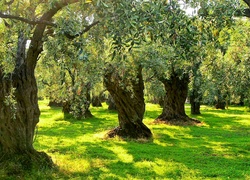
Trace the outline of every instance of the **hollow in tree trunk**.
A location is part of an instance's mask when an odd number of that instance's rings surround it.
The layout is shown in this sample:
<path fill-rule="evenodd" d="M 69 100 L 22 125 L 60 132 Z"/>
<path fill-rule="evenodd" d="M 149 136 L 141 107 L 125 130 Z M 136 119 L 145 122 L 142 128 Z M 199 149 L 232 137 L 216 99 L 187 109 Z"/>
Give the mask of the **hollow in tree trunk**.
<path fill-rule="evenodd" d="M 164 78 L 159 79 L 164 85 L 166 92 L 166 94 L 164 100 L 164 104 L 162 114 L 158 116 L 155 122 L 163 122 L 168 124 L 179 125 L 186 125 L 193 124 L 201 122 L 193 119 L 188 117 L 185 112 L 185 102 L 187 97 L 188 91 L 189 76 L 184 74 L 182 78 L 180 78 L 177 74 L 173 73 L 172 74 L 170 78 L 171 79 L 162 79 Z"/>
<path fill-rule="evenodd" d="M 104 83 L 107 89 L 113 98 L 118 112 L 119 127 L 116 128 L 110 131 L 108 134 L 109 137 L 119 136 L 121 137 L 137 139 L 140 138 L 145 138 L 147 139 L 152 137 L 152 134 L 149 128 L 142 122 L 145 110 L 144 93 L 143 94 L 144 87 L 142 75 L 142 68 L 140 67 L 138 68 L 137 75 L 136 79 L 129 79 L 127 78 L 122 80 L 116 73 L 115 69 L 110 65 L 105 74 Z M 131 88 L 130 90 L 122 88 L 120 83 L 125 83 L 126 85 L 130 84 Z"/>

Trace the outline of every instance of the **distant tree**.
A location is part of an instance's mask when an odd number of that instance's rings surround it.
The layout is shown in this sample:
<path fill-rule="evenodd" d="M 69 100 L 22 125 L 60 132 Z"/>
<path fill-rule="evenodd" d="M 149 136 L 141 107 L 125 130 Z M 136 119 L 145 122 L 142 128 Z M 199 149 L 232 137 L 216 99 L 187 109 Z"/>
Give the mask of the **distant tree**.
<path fill-rule="evenodd" d="M 148 58 L 147 66 L 159 81 L 163 83 L 165 90 L 164 102 L 162 114 L 157 119 L 157 121 L 164 121 L 171 124 L 196 123 L 197 121 L 188 117 L 185 112 L 185 104 L 188 93 L 188 85 L 190 81 L 190 72 L 193 65 L 199 62 L 197 58 L 202 51 L 203 53 L 203 42 L 201 42 L 201 35 L 196 24 L 196 18 L 188 17 L 180 7 L 178 3 L 172 0 L 165 9 L 169 9 L 169 13 L 164 14 L 162 11 L 162 17 L 166 22 L 161 24 L 158 28 L 161 30 L 161 34 L 155 37 L 156 39 L 153 44 L 148 47 L 145 53 Z"/>

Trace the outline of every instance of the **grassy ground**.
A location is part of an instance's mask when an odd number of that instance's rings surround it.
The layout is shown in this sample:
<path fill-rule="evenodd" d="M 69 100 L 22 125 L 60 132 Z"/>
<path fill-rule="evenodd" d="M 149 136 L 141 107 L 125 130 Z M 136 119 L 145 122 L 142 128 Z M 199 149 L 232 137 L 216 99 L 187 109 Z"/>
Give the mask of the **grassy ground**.
<path fill-rule="evenodd" d="M 157 105 L 147 104 L 147 109 L 144 122 L 152 131 L 154 136 L 153 140 L 149 141 L 142 140 L 134 141 L 125 141 L 117 138 L 108 140 L 103 138 L 104 134 L 110 129 L 117 126 L 117 113 L 108 111 L 106 106 L 99 108 L 91 108 L 94 118 L 83 120 L 65 119 L 60 108 L 50 108 L 45 105 L 49 102 L 44 101 L 40 102 L 41 116 L 34 145 L 37 150 L 44 151 L 50 155 L 55 163 L 59 166 L 59 170 L 46 170 L 38 172 L 31 172 L 25 179 L 116 179 L 181 179 L 250 179 L 250 113 L 244 111 L 244 108 L 238 107 L 230 107 L 229 110 L 216 110 L 210 107 L 204 106 L 201 109 L 202 115 L 192 116 L 204 122 L 203 126 L 195 127 L 185 126 L 187 127 L 170 126 L 162 124 L 155 125 L 151 123 L 156 116 L 160 114 L 161 110 Z M 190 107 L 186 106 L 187 114 L 190 114 Z"/>

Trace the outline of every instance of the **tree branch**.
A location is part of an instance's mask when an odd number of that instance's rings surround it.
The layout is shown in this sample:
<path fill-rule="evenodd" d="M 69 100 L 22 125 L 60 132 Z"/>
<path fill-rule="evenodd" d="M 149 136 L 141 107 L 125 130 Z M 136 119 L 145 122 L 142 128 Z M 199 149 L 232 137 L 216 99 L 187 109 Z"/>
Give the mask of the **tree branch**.
<path fill-rule="evenodd" d="M 246 9 L 242 10 L 236 10 L 234 15 L 238 17 L 240 17 L 244 16 L 250 18 L 250 9 Z"/>
<path fill-rule="evenodd" d="M 0 18 L 7 19 L 12 19 L 24 22 L 32 25 L 41 24 L 52 26 L 56 27 L 55 26 L 57 25 L 48 21 L 42 20 L 31 20 L 18 16 L 11 15 L 5 14 L 1 12 L 0 13 Z"/>
<path fill-rule="evenodd" d="M 43 39 L 45 29 L 47 25 L 45 24 L 37 24 L 34 31 L 33 36 L 31 39 L 30 47 L 29 48 L 27 52 L 27 58 L 28 67 L 31 67 L 35 69 L 36 64 L 38 59 L 39 54 L 42 52 L 42 48 L 43 42 L 42 37 Z M 62 0 L 59 2 L 55 3 L 54 7 L 46 12 L 42 15 L 39 21 L 42 22 L 50 22 L 53 16 L 60 10 L 64 7 L 70 4 L 76 3 L 80 1 L 81 0 Z"/>
<path fill-rule="evenodd" d="M 4 4 L 7 5 L 11 5 L 14 1 L 15 0 L 10 0 L 9 2 L 5 0 Z"/>
<path fill-rule="evenodd" d="M 79 33 L 75 35 L 65 34 L 65 36 L 69 39 L 73 39 L 80 36 L 85 33 L 87 32 L 93 27 L 99 23 L 99 21 L 95 21 L 97 22 L 94 22 L 90 25 L 89 26 L 85 26 L 85 29 Z"/>
<path fill-rule="evenodd" d="M 250 0 L 243 0 L 248 6 L 250 9 Z"/>

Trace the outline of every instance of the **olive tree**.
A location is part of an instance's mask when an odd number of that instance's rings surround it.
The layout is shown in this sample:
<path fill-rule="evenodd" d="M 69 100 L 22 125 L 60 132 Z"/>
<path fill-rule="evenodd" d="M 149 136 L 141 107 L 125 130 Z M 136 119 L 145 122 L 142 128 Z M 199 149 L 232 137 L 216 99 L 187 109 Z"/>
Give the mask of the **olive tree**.
<path fill-rule="evenodd" d="M 0 3 L 1 33 L 5 35 L 4 40 L 1 46 L 9 46 L 13 44 L 12 52 L 5 51 L 0 62 L 0 145 L 1 163 L 10 161 L 12 158 L 24 168 L 30 168 L 34 165 L 45 165 L 52 166 L 52 161 L 45 153 L 37 152 L 33 146 L 33 140 L 36 126 L 39 121 L 40 112 L 38 106 L 37 85 L 35 75 L 35 70 L 38 60 L 43 49 L 43 44 L 49 34 L 48 27 L 54 28 L 57 27 L 55 16 L 63 8 L 72 4 L 76 3 L 84 8 L 85 2 L 81 2 L 77 0 L 46 1 L 36 0 L 31 3 L 28 1 L 1 1 Z M 82 28 L 80 32 L 84 32 L 88 30 L 92 27 L 90 23 L 90 25 Z M 5 68 L 10 64 L 5 62 L 8 60 L 13 64 L 10 68 Z M 30 42 L 28 47 L 27 45 L 28 39 Z M 70 36 L 73 34 L 64 33 Z M 3 22 L 6 26 L 2 26 Z"/>

